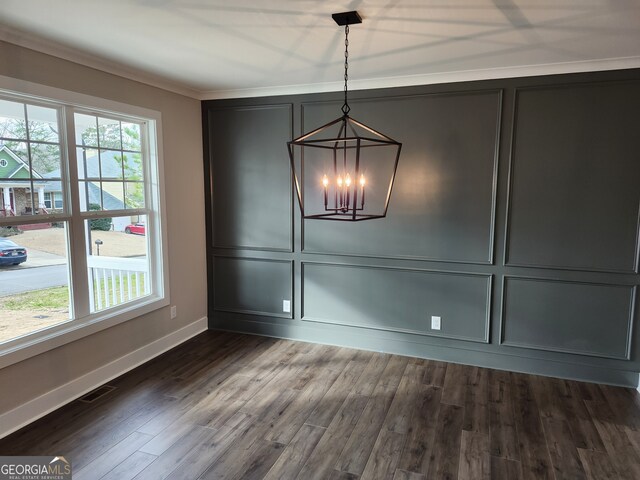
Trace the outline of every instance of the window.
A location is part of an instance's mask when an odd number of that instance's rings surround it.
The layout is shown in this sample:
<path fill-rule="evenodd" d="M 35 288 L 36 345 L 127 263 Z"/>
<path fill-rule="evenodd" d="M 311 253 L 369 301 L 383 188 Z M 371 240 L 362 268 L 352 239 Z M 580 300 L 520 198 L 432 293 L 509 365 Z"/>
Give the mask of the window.
<path fill-rule="evenodd" d="M 46 192 L 45 195 L 45 201 L 44 199 L 45 208 L 50 209 L 55 209 L 59 210 L 62 209 L 62 196 L 61 192 Z"/>
<path fill-rule="evenodd" d="M 159 113 L 114 103 L 117 108 L 103 108 L 107 101 L 80 96 L 88 102 L 81 105 L 0 91 L 0 283 L 0 355 L 39 340 L 43 341 L 86 327 L 104 323 L 103 328 L 168 304 L 166 288 L 166 254 L 163 250 L 161 199 L 161 165 L 157 149 L 157 128 Z"/>

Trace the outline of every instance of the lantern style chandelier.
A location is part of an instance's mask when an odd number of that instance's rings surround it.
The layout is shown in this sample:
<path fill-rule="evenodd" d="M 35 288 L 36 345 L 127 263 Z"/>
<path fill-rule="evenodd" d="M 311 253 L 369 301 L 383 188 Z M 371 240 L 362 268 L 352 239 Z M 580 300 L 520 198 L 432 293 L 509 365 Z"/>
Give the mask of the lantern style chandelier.
<path fill-rule="evenodd" d="M 354 119 L 349 114 L 351 109 L 348 103 L 348 67 L 349 25 L 363 23 L 357 11 L 332 14 L 337 25 L 345 27 L 344 102 L 341 108 L 342 116 L 287 143 L 297 196 L 304 219 L 359 221 L 385 217 L 387 212 L 398 164 L 402 144 L 393 139 Z M 299 165 L 296 164 L 295 151 L 299 151 Z"/>

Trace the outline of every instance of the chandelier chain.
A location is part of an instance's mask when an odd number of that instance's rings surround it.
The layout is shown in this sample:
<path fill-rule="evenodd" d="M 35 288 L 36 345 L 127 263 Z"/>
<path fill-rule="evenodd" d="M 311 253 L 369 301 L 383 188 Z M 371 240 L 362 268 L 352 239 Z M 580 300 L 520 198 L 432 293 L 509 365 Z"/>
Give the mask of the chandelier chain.
<path fill-rule="evenodd" d="M 350 108 L 347 97 L 348 95 L 348 68 L 349 66 L 348 61 L 349 53 L 348 51 L 349 41 L 348 37 L 349 33 L 349 25 L 345 25 L 345 48 L 344 59 L 345 57 L 344 66 L 344 103 L 342 107 L 342 111 L 344 115 L 348 115 Z"/>

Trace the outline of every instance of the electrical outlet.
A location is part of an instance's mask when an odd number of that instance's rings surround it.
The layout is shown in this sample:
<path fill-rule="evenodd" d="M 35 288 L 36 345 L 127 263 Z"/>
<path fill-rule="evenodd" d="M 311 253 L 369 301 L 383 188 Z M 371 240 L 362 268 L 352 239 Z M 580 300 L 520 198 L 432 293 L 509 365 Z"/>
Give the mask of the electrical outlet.
<path fill-rule="evenodd" d="M 173 305 L 175 306 L 171 306 L 170 313 L 170 317 L 171 319 L 175 319 L 177 316 L 177 306 Z"/>
<path fill-rule="evenodd" d="M 291 311 L 291 307 L 290 300 L 283 300 L 282 309 L 284 313 L 290 313 Z"/>
<path fill-rule="evenodd" d="M 431 316 L 431 329 L 434 330 L 441 330 L 441 317 L 439 316 Z"/>

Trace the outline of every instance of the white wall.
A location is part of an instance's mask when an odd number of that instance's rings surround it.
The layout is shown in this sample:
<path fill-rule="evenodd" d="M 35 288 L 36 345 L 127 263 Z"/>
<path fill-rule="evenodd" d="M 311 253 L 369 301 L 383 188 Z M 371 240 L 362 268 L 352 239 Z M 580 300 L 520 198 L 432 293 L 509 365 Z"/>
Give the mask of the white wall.
<path fill-rule="evenodd" d="M 0 41 L 0 75 L 28 81 L 156 110 L 162 113 L 165 168 L 166 197 L 170 268 L 171 303 L 178 307 L 178 319 L 170 320 L 169 307 L 145 315 L 0 370 L 0 415 L 81 377 L 205 317 L 207 313 L 204 198 L 203 173 L 200 102 L 196 100 Z M 180 246 L 180 255 L 172 255 L 172 246 Z"/>

